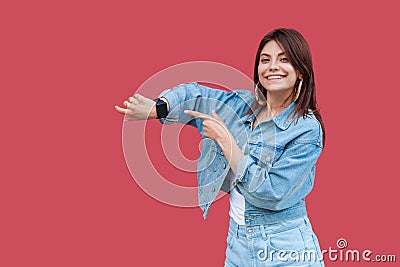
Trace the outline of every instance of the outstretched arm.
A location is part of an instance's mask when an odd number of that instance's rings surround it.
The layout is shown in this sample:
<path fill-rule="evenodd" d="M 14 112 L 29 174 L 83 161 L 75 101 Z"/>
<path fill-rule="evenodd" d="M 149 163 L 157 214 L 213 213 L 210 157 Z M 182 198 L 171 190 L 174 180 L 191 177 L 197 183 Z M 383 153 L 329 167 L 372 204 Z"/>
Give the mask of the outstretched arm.
<path fill-rule="evenodd" d="M 253 102 L 254 98 L 250 91 L 244 90 L 236 90 L 229 92 L 207 87 L 194 82 L 187 84 L 182 84 L 172 89 L 165 90 L 158 96 L 167 103 L 168 112 L 168 117 L 164 119 L 160 119 L 160 122 L 169 124 L 174 123 L 183 123 L 198 127 L 201 134 L 202 132 L 201 127 L 199 128 L 199 124 L 201 120 L 191 120 L 195 118 L 183 113 L 184 110 L 193 110 L 207 114 L 210 114 L 212 109 L 222 114 L 224 109 L 233 109 L 237 116 L 241 117 L 247 113 Z M 155 106 L 155 102 L 136 93 L 135 96 L 124 102 L 125 108 L 116 106 L 115 108 L 119 113 L 127 115 L 125 119 L 130 120 L 141 120 L 157 118 Z M 226 118 L 223 119 L 230 121 L 230 117 Z M 231 118 L 237 118 L 233 116 Z"/>

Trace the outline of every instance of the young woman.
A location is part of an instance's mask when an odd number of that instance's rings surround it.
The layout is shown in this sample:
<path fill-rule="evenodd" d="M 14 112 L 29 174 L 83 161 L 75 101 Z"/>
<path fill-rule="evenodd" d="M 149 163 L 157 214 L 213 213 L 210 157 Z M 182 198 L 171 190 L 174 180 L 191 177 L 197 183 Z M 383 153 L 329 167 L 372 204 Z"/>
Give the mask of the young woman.
<path fill-rule="evenodd" d="M 194 83 L 181 85 L 175 88 L 161 93 L 156 106 L 154 101 L 138 94 L 124 101 L 125 108 L 115 106 L 116 110 L 131 120 L 159 118 L 162 123 L 181 122 L 197 127 L 203 139 L 201 155 L 198 161 L 199 204 L 204 211 L 204 218 L 219 190 L 230 191 L 230 222 L 228 234 L 225 266 L 324 266 L 318 241 L 309 221 L 305 205 L 305 197 L 311 192 L 314 182 L 316 162 L 323 148 L 325 132 L 321 116 L 317 109 L 315 84 L 310 50 L 307 43 L 301 34 L 293 29 L 280 28 L 268 33 L 260 42 L 256 56 L 254 72 L 255 96 L 248 91 L 234 91 L 228 92 L 210 88 Z"/>

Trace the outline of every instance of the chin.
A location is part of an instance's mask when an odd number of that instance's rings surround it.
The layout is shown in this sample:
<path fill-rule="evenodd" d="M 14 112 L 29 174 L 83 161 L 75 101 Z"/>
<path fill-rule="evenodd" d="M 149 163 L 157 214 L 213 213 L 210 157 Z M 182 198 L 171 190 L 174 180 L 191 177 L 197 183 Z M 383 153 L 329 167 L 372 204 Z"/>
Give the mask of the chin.
<path fill-rule="evenodd" d="M 284 87 L 286 88 L 271 86 L 270 86 L 266 88 L 268 92 L 269 91 L 271 93 L 279 93 L 291 91 L 293 90 L 292 88 L 288 88 Z"/>
<path fill-rule="evenodd" d="M 288 89 L 272 86 L 268 86 L 270 87 L 266 87 L 267 90 L 271 92 L 284 91 Z"/>

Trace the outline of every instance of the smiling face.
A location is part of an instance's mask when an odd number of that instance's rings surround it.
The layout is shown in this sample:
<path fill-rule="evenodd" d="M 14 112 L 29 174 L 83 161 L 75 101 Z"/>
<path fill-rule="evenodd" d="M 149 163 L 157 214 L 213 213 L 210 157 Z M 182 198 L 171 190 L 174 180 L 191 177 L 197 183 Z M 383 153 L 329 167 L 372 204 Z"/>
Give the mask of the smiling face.
<path fill-rule="evenodd" d="M 268 94 L 275 93 L 290 95 L 293 91 L 296 80 L 301 77 L 289 61 L 287 57 L 284 52 L 276 41 L 272 40 L 265 44 L 260 54 L 260 59 L 258 65 L 258 71 L 259 81 L 262 86 L 266 89 Z"/>

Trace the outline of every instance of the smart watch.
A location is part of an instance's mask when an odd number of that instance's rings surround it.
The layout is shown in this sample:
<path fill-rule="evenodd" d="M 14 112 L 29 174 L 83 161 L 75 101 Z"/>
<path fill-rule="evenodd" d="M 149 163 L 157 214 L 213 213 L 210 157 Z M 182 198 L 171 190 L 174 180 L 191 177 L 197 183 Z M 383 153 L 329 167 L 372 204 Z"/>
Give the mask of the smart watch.
<path fill-rule="evenodd" d="M 156 109 L 157 117 L 158 119 L 162 118 L 166 118 L 168 114 L 168 110 L 167 103 L 163 100 L 159 98 L 157 98 L 154 100 L 156 103 Z"/>

